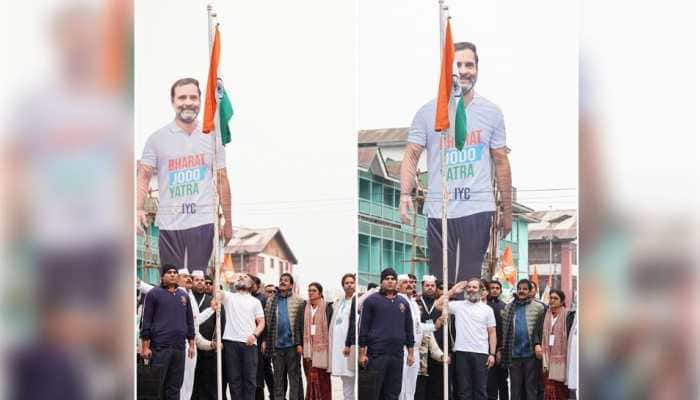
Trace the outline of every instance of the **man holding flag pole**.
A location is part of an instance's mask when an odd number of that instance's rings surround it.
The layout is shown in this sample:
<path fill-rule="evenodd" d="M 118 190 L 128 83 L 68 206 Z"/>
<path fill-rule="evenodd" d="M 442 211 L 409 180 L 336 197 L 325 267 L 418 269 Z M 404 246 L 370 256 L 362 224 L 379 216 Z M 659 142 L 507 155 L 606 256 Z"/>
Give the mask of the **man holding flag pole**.
<path fill-rule="evenodd" d="M 492 219 L 497 210 L 491 181 L 493 164 L 501 200 L 500 230 L 503 238 L 510 232 L 512 223 L 511 175 L 506 146 L 505 126 L 502 112 L 495 104 L 475 93 L 479 61 L 476 46 L 469 42 L 453 43 L 447 6 L 440 0 L 440 31 L 441 67 L 438 96 L 418 110 L 409 129 L 408 141 L 401 167 L 401 190 L 400 213 L 403 224 L 410 224 L 413 210 L 413 192 L 418 160 L 426 148 L 429 185 L 424 210 L 428 218 L 428 243 L 430 255 L 430 272 L 447 285 L 481 275 L 483 259 L 489 243 Z M 443 397 L 449 396 L 446 389 Z M 449 343 L 446 337 L 443 343 Z M 447 370 L 444 375 L 447 382 Z"/>
<path fill-rule="evenodd" d="M 224 145 L 230 141 L 230 131 L 227 123 L 233 114 L 233 109 L 224 88 L 220 75 L 219 63 L 221 43 L 217 20 L 217 15 L 212 5 L 208 3 L 207 8 L 209 46 L 210 52 L 210 63 L 207 86 L 203 132 L 208 133 L 214 130 L 211 140 L 213 144 L 215 164 L 220 156 L 224 161 L 224 173 L 220 176 L 214 175 L 214 181 L 216 185 L 217 178 L 222 178 L 220 184 L 226 187 L 226 193 L 230 193 L 227 177 L 225 173 L 225 156 L 223 147 L 216 146 L 219 138 Z M 214 281 L 215 289 L 220 287 L 222 255 L 223 249 L 232 236 L 231 219 L 231 202 L 230 195 L 226 198 L 215 197 L 215 203 L 214 224 L 218 227 L 221 223 L 219 211 L 219 205 L 223 210 L 225 222 L 222 232 L 224 236 L 224 243 L 222 244 L 218 234 L 219 230 L 215 230 L 214 241 L 215 248 L 214 257 L 215 276 Z M 218 347 L 216 360 L 217 370 L 217 399 L 223 399 L 227 396 L 223 391 L 223 380 L 221 347 Z M 220 318 L 220 310 L 216 311 L 216 338 L 222 338 Z"/>

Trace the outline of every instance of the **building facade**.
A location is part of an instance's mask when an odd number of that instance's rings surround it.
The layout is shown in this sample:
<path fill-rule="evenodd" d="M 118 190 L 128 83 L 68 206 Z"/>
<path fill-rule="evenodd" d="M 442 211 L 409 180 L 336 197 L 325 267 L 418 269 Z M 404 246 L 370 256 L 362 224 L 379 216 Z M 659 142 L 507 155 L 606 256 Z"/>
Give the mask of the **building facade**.
<path fill-rule="evenodd" d="M 225 255 L 230 256 L 233 266 L 233 272 L 238 273 L 244 272 L 257 276 L 265 284 L 277 284 L 282 273 L 290 273 L 296 277 L 298 263 L 296 258 L 279 228 L 269 228 L 257 229 L 234 227 L 233 236 L 224 250 Z"/>
<path fill-rule="evenodd" d="M 529 239 L 528 262 L 530 275 L 537 273 L 540 284 L 544 287 L 551 277 L 552 287 L 562 289 L 568 298 L 573 300 L 578 277 L 577 242 L 577 210 L 573 209 L 538 211 L 529 214 L 540 222 L 529 225 Z"/>
<path fill-rule="evenodd" d="M 412 226 L 402 225 L 399 214 L 400 186 L 400 161 L 405 147 L 408 128 L 392 128 L 375 130 L 361 130 L 358 135 L 358 189 L 359 193 L 358 216 L 358 283 L 362 288 L 371 282 L 378 283 L 381 270 L 387 267 L 393 267 L 399 273 L 414 273 L 420 281 L 424 275 L 429 273 L 429 255 L 427 243 L 427 217 L 423 215 L 420 200 L 417 209 L 415 236 Z M 507 246 L 511 247 L 515 266 L 518 272 L 518 278 L 527 277 L 528 271 L 528 223 L 536 221 L 530 214 L 533 210 L 517 202 L 514 195 L 513 211 L 514 215 L 512 231 L 509 235 L 499 242 L 499 257 Z M 419 172 L 418 188 L 416 197 L 420 198 L 427 184 L 421 165 L 425 165 L 425 153 L 418 164 Z"/>

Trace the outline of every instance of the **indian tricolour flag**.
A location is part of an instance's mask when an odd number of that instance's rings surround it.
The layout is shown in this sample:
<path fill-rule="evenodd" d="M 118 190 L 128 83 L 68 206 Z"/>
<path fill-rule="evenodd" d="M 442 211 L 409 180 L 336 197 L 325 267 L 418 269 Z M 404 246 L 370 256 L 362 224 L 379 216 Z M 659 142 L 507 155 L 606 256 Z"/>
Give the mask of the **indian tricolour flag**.
<path fill-rule="evenodd" d="M 205 97 L 205 109 L 203 127 L 203 132 L 208 133 L 218 128 L 221 133 L 222 143 L 225 145 L 231 141 L 231 135 L 228 123 L 233 115 L 233 108 L 224 87 L 219 68 L 220 50 L 220 33 L 217 25 L 211 53 L 211 57 Z M 218 121 L 214 121 L 217 119 L 218 114 Z"/>
<path fill-rule="evenodd" d="M 440 132 L 447 130 L 449 135 L 453 137 L 457 149 L 462 150 L 466 139 L 467 121 L 463 98 L 461 94 L 461 90 L 455 90 L 455 88 L 459 88 L 458 81 L 453 73 L 453 69 L 455 54 L 449 18 L 446 25 L 444 46 L 442 54 L 442 60 L 438 94 L 437 99 L 437 109 L 434 130 Z M 455 95 L 460 99 L 455 102 Z"/>

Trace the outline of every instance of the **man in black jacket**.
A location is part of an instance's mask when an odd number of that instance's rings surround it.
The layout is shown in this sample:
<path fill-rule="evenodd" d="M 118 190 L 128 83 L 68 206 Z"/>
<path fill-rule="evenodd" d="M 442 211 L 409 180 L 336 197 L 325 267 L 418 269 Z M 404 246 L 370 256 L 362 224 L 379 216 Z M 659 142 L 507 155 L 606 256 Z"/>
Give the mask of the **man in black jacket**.
<path fill-rule="evenodd" d="M 166 371 L 164 386 L 164 399 L 169 400 L 177 400 L 180 396 L 180 390 L 184 379 L 185 357 L 194 358 L 195 352 L 195 335 L 194 320 L 189 296 L 184 290 L 178 287 L 178 276 L 177 267 L 170 264 L 164 264 L 161 268 L 161 286 L 153 288 L 146 296 L 144 303 L 140 336 L 142 340 L 141 356 L 146 360 L 151 360 L 154 365 L 162 365 Z M 188 341 L 188 348 L 184 345 Z"/>
<path fill-rule="evenodd" d="M 413 349 L 415 341 L 413 330 L 413 323 L 409 303 L 396 291 L 397 273 L 391 268 L 385 268 L 381 274 L 381 290 L 368 296 L 364 301 L 361 317 L 359 340 L 360 352 L 359 365 L 370 371 L 376 371 L 379 375 L 380 400 L 398 400 L 401 391 L 404 356 L 404 347 L 407 351 L 406 363 L 409 367 L 413 365 L 414 359 Z"/>
<path fill-rule="evenodd" d="M 422 290 L 420 297 L 417 300 L 421 313 L 421 322 L 432 321 L 435 327 L 434 336 L 439 347 L 444 351 L 443 340 L 443 327 L 442 312 L 438 310 L 435 304 L 436 300 L 440 297 L 439 291 L 443 284 L 431 275 L 423 275 Z M 427 376 L 418 376 L 415 400 L 443 400 L 443 371 L 444 365 L 428 356 L 428 365 Z M 452 377 L 454 372 L 452 365 L 448 365 L 448 369 L 450 390 L 449 388 L 449 398 L 452 398 L 452 385 L 455 381 Z M 454 335 L 454 316 L 451 316 L 449 348 L 451 351 Z"/>
<path fill-rule="evenodd" d="M 215 400 L 217 396 L 216 384 L 217 379 L 215 343 L 216 323 L 216 315 L 210 307 L 213 297 L 206 293 L 206 282 L 211 281 L 211 277 L 206 277 L 200 276 L 201 271 L 193 271 L 193 284 L 192 291 L 200 313 L 200 334 L 206 341 L 198 343 L 198 357 L 195 370 L 194 387 L 192 396 L 192 400 Z M 225 325 L 225 313 L 223 308 L 221 308 L 221 317 L 222 335 Z"/>
<path fill-rule="evenodd" d="M 507 370 L 501 367 L 499 362 L 494 367 L 489 369 L 488 373 L 487 388 L 487 395 L 489 400 L 508 400 L 509 398 L 507 378 L 508 374 Z M 487 304 L 493 309 L 496 321 L 497 337 L 497 348 L 500 347 L 503 338 L 501 313 L 505 306 L 504 302 L 499 299 L 502 292 L 502 284 L 497 280 L 493 280 L 488 283 L 489 295 L 487 299 Z"/>
<path fill-rule="evenodd" d="M 262 346 L 259 346 L 257 375 L 256 379 L 256 400 L 265 400 L 264 389 L 266 384 L 271 397 L 274 393 L 274 377 L 272 367 L 271 359 L 264 354 L 262 350 Z M 253 286 L 250 293 L 260 301 L 264 310 L 268 298 L 262 285 L 262 281 L 257 276 L 249 275 L 253 282 Z"/>

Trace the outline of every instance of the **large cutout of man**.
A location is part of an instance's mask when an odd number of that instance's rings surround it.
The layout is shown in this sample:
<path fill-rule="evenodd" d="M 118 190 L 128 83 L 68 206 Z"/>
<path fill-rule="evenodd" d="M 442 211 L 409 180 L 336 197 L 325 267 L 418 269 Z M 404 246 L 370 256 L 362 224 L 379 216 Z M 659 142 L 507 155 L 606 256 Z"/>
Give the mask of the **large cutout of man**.
<path fill-rule="evenodd" d="M 468 42 L 455 43 L 455 62 L 467 117 L 467 134 L 465 144 L 462 150 L 455 148 L 454 139 L 450 137 L 447 152 L 447 180 L 449 197 L 447 214 L 448 222 L 448 276 L 445 280 L 442 273 L 442 209 L 443 201 L 441 133 L 434 130 L 436 110 L 436 100 L 432 100 L 420 108 L 416 114 L 409 130 L 404 158 L 401 167 L 401 193 L 400 212 L 402 221 L 407 224 L 412 223 L 409 215 L 413 210 L 412 194 L 418 162 L 423 150 L 427 149 L 427 165 L 429 182 L 428 193 L 424 206 L 424 213 L 428 218 L 428 243 L 430 255 L 430 272 L 439 279 L 451 283 L 481 275 L 482 262 L 489 243 L 491 220 L 496 208 L 492 185 L 492 159 L 495 169 L 497 186 L 501 195 L 502 205 L 501 230 L 503 237 L 511 231 L 512 221 L 511 173 L 506 148 L 505 124 L 500 108 L 490 101 L 476 93 L 474 89 L 478 75 L 478 57 L 475 45 Z"/>
<path fill-rule="evenodd" d="M 154 172 L 158 173 L 159 205 L 156 220 L 159 230 L 159 251 L 161 264 L 171 264 L 194 271 L 198 270 L 205 271 L 212 253 L 213 245 L 215 205 L 215 188 L 218 192 L 225 219 L 221 234 L 225 244 L 232 238 L 230 189 L 225 167 L 225 154 L 221 139 L 216 133 L 204 134 L 197 118 L 201 102 L 201 92 L 198 81 L 192 78 L 185 78 L 176 81 L 171 88 L 171 101 L 175 114 L 174 120 L 151 135 L 145 145 L 138 172 L 137 214 L 139 229 L 148 224 L 144 206 L 149 183 Z M 218 187 L 214 188 L 213 178 L 214 146 L 212 135 L 216 136 L 216 166 Z"/>

